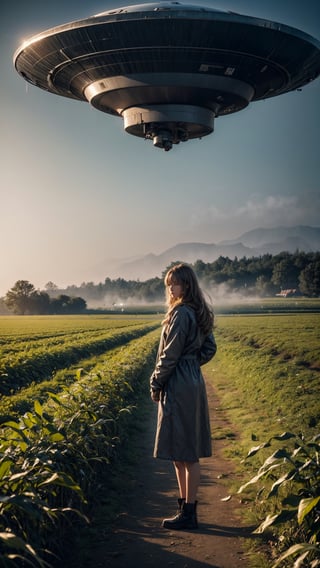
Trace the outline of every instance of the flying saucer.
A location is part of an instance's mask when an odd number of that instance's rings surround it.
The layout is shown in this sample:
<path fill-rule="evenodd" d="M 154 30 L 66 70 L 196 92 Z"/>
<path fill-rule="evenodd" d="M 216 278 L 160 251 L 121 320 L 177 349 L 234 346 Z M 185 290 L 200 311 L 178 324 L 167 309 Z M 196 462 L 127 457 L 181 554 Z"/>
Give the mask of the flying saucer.
<path fill-rule="evenodd" d="M 213 132 L 215 118 L 242 110 L 252 102 L 276 96 L 300 88 L 316 78 L 320 73 L 320 42 L 306 33 L 283 24 L 202 6 L 163 1 L 154 3 L 139 4 L 107 11 L 94 16 L 55 27 L 29 39 L 14 53 L 14 64 L 17 71 L 25 80 L 51 93 L 87 102 L 100 111 L 123 118 L 125 131 L 139 137 L 152 140 L 154 145 L 168 151 L 178 142 L 203 137 Z"/>

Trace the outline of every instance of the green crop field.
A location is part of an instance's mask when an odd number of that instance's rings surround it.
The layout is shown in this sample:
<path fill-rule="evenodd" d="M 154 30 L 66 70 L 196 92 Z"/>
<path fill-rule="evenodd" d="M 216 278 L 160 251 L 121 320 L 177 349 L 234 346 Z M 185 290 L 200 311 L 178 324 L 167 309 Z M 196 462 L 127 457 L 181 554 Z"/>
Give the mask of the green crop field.
<path fill-rule="evenodd" d="M 43 381 L 50 379 L 52 387 L 55 381 L 53 379 L 58 370 L 66 370 L 84 360 L 87 368 L 93 364 L 92 358 L 102 354 L 117 346 L 125 345 L 128 341 L 145 334 L 159 325 L 159 321 L 154 318 L 131 316 L 34 316 L 30 317 L 18 316 L 0 317 L 0 394 L 10 396 L 31 384 L 39 383 L 39 390 Z M 37 389 L 33 388 L 35 394 Z"/>
<path fill-rule="evenodd" d="M 147 381 L 153 364 L 159 339 L 160 319 L 155 316 L 90 316 L 0 317 L 0 494 L 0 566 L 28 565 L 46 568 L 50 565 L 60 565 L 72 538 L 71 526 L 76 528 L 96 506 L 97 484 L 102 477 L 106 485 L 112 478 L 113 466 L 121 459 L 124 443 L 137 426 L 142 409 L 142 402 L 148 395 Z"/>
<path fill-rule="evenodd" d="M 160 333 L 161 316 L 155 315 L 111 315 L 0 317 L 0 491 L 3 496 L 0 501 L 0 565 L 15 566 L 18 558 L 24 558 L 27 565 L 40 566 L 54 565 L 50 554 L 64 555 L 66 521 L 70 538 L 70 519 L 76 528 L 95 505 L 96 486 L 102 476 L 105 482 L 112 474 L 114 464 L 121 460 L 122 449 L 139 422 L 148 394 L 148 377 L 153 366 Z M 217 355 L 205 368 L 206 379 L 214 385 L 221 403 L 222 410 L 229 418 L 229 430 L 219 431 L 215 426 L 215 414 L 211 415 L 213 440 L 224 436 L 228 441 L 227 454 L 236 462 L 238 485 L 247 481 L 248 474 L 263 462 L 263 454 L 249 465 L 243 461 L 252 444 L 258 445 L 286 431 L 309 437 L 319 432 L 320 410 L 319 400 L 320 344 L 319 315 L 310 309 L 305 312 L 252 314 L 248 308 L 249 315 L 229 315 L 217 313 L 215 331 L 218 347 Z"/>
<path fill-rule="evenodd" d="M 320 438 L 320 321 L 318 313 L 280 314 L 279 315 L 254 315 L 218 316 L 216 322 L 216 332 L 218 351 L 215 359 L 206 367 L 207 378 L 215 385 L 223 411 L 229 419 L 229 427 L 220 430 L 215 427 L 215 414 L 211 415 L 213 439 L 226 438 L 226 454 L 234 460 L 237 474 L 235 480 L 228 485 L 229 490 L 241 504 L 241 511 L 249 523 L 254 525 L 261 539 L 247 541 L 249 566 L 263 568 L 302 566 L 309 568 L 320 565 L 319 535 L 320 468 L 319 464 Z M 241 485 L 242 496 L 237 495 Z"/>
<path fill-rule="evenodd" d="M 306 430 L 320 418 L 319 376 L 320 366 L 320 318 L 317 313 L 301 314 L 218 316 L 216 320 L 216 333 L 218 344 L 218 352 L 210 367 L 215 383 L 226 406 L 232 413 L 234 423 L 237 427 L 245 444 L 249 443 L 253 433 L 263 436 L 282 428 L 293 428 L 297 431 Z"/>

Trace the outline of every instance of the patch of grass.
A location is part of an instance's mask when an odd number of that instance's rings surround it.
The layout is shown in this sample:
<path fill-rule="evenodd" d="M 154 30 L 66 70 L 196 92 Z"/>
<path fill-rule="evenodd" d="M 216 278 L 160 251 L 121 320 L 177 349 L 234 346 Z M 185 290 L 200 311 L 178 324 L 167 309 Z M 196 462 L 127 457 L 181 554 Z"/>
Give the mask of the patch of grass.
<path fill-rule="evenodd" d="M 213 440 L 236 439 L 236 434 L 230 428 L 226 427 L 218 427 L 214 429 L 214 431 L 212 437 Z"/>
<path fill-rule="evenodd" d="M 277 435 L 280 429 L 306 433 L 320 421 L 320 408 L 318 400 L 319 370 L 316 364 L 320 357 L 319 343 L 319 320 L 316 314 L 276 316 L 244 316 L 219 318 L 216 333 L 218 352 L 212 363 L 209 363 L 207 373 L 218 391 L 221 402 L 231 421 L 239 431 L 241 443 L 246 450 L 251 443 L 252 435 L 262 439 L 269 435 Z"/>

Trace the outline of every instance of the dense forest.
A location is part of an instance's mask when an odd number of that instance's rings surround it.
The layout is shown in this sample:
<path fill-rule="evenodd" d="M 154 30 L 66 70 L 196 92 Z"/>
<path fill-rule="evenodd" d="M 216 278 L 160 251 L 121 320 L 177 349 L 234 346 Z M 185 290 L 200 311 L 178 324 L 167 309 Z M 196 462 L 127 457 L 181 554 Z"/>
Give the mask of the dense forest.
<path fill-rule="evenodd" d="M 269 297 L 277 295 L 301 295 L 309 297 L 320 297 L 320 252 L 305 253 L 297 251 L 293 254 L 285 252 L 275 255 L 267 254 L 257 257 L 233 259 L 221 256 L 215 261 L 208 263 L 198 260 L 192 265 L 204 289 L 213 299 L 235 293 L 243 297 Z M 1 301 L 0 312 L 29 313 L 38 314 L 51 313 L 81 313 L 87 308 L 106 309 L 123 304 L 132 304 L 163 303 L 164 297 L 163 277 L 169 266 L 162 275 L 145 281 L 106 278 L 103 282 L 96 284 L 92 282 L 83 283 L 79 286 L 72 285 L 62 290 L 52 282 L 48 282 L 44 291 L 36 290 L 31 283 L 19 280 Z M 178 260 L 171 264 L 177 264 Z"/>

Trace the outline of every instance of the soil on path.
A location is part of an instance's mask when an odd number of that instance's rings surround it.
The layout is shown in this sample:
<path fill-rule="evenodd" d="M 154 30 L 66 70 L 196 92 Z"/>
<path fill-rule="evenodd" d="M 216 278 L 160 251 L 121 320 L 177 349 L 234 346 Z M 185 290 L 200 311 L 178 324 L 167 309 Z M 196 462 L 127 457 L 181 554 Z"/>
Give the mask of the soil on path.
<path fill-rule="evenodd" d="M 150 422 L 146 426 L 145 433 L 140 439 L 139 455 L 141 455 L 135 470 L 133 479 L 128 480 L 131 487 L 125 500 L 122 513 L 118 515 L 112 526 L 102 527 L 101 518 L 97 519 L 99 538 L 94 540 L 86 551 L 85 568 L 131 568 L 142 567 L 167 568 L 245 568 L 247 564 L 246 554 L 243 546 L 244 538 L 250 538 L 252 527 L 244 527 L 236 510 L 240 503 L 234 498 L 224 501 L 228 494 L 224 479 L 235 476 L 231 463 L 223 457 L 223 448 L 229 443 L 226 439 L 213 442 L 213 457 L 201 460 L 201 485 L 198 496 L 198 509 L 199 529 L 194 531 L 169 531 L 161 527 L 161 519 L 174 515 L 177 508 L 177 484 L 171 462 L 155 459 L 152 456 L 156 419 L 156 405 L 154 405 Z M 208 380 L 207 387 L 211 419 L 215 428 L 231 428 L 219 406 L 219 402 Z"/>

